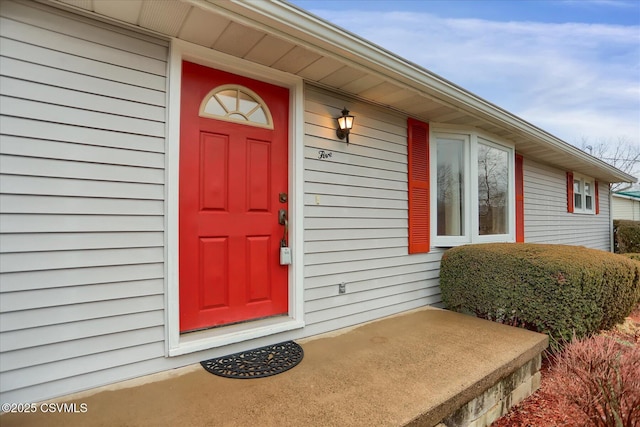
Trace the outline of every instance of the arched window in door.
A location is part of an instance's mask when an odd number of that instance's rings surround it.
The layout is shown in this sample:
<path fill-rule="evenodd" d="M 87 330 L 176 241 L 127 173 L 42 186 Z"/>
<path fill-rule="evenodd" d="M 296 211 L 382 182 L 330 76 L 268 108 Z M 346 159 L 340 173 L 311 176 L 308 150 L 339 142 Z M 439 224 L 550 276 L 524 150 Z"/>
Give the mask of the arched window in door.
<path fill-rule="evenodd" d="M 245 87 L 237 85 L 222 85 L 211 90 L 204 98 L 201 104 L 199 116 L 211 118 L 271 129 L 273 129 L 273 123 L 271 114 L 265 102 L 253 91 Z"/>

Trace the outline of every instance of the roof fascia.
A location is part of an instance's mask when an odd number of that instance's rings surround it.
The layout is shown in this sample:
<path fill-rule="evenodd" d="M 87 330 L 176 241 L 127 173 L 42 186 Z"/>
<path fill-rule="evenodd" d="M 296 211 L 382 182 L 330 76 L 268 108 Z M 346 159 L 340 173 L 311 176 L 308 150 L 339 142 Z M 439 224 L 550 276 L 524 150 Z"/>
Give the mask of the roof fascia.
<path fill-rule="evenodd" d="M 612 193 L 612 196 L 617 198 L 630 200 L 635 201 L 640 201 L 640 197 L 629 196 L 627 195 L 616 193 Z"/>

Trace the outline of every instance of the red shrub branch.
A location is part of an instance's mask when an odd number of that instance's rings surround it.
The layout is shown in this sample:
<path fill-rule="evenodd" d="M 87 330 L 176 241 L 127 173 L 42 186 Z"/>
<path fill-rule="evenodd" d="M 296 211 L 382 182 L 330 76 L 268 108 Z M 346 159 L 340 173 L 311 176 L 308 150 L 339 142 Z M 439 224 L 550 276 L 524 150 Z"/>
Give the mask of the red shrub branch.
<path fill-rule="evenodd" d="M 598 335 L 587 339 L 577 340 L 568 345 L 563 352 L 557 355 L 554 369 L 558 375 L 559 394 L 586 414 L 593 425 L 605 427 L 640 427 L 640 347 L 621 342 L 611 337 Z"/>

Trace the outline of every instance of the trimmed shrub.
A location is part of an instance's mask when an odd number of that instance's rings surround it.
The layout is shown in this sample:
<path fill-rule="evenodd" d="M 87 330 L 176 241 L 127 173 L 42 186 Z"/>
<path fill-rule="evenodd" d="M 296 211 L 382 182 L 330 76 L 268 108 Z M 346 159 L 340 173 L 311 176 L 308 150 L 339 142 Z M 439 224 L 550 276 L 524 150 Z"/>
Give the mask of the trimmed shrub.
<path fill-rule="evenodd" d="M 630 259 L 635 262 L 637 267 L 640 272 L 640 253 L 627 253 L 623 254 L 619 255 L 627 258 Z M 640 304 L 640 291 L 637 296 L 636 305 Z"/>
<path fill-rule="evenodd" d="M 622 322 L 640 300 L 639 264 L 627 258 L 603 251 L 574 246 L 559 245 L 499 243 L 489 244 L 466 245 L 448 250 L 443 256 L 440 273 L 440 283 L 443 301 L 448 309 L 473 314 L 479 317 L 549 334 L 552 342 L 562 343 L 571 341 L 574 336 L 580 338 Z"/>
<path fill-rule="evenodd" d="M 640 253 L 640 221 L 622 220 L 613 220 L 614 244 L 614 249 L 616 253 L 624 254 L 625 253 Z"/>
<path fill-rule="evenodd" d="M 623 254 L 619 254 L 633 260 L 638 261 L 640 261 L 640 253 L 627 253 Z"/>

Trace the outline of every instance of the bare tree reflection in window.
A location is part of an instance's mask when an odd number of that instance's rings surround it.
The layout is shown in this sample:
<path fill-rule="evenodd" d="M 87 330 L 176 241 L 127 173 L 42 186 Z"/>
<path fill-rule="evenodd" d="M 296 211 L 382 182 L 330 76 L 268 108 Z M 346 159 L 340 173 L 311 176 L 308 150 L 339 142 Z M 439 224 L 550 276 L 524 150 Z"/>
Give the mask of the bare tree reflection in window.
<path fill-rule="evenodd" d="M 465 210 L 464 201 L 465 193 L 464 188 L 465 184 L 464 177 L 464 140 L 444 139 L 438 139 L 437 148 L 437 231 L 439 236 L 465 236 L 464 214 Z"/>
<path fill-rule="evenodd" d="M 494 147 L 482 144 L 478 144 L 478 195 L 479 235 L 506 234 L 508 229 L 508 204 L 509 170 L 508 152 Z"/>

